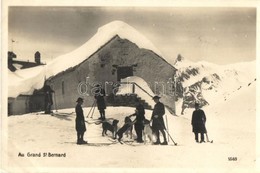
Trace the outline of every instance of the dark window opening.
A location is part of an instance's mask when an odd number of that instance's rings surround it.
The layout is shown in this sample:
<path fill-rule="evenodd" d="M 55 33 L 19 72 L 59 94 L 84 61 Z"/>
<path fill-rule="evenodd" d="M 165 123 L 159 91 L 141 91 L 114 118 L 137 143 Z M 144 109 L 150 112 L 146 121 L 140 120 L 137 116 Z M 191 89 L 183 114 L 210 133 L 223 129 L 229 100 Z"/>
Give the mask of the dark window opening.
<path fill-rule="evenodd" d="M 133 76 L 133 67 L 131 66 L 127 66 L 123 67 L 118 67 L 117 70 L 117 80 L 119 81 L 124 78 L 131 76 Z"/>

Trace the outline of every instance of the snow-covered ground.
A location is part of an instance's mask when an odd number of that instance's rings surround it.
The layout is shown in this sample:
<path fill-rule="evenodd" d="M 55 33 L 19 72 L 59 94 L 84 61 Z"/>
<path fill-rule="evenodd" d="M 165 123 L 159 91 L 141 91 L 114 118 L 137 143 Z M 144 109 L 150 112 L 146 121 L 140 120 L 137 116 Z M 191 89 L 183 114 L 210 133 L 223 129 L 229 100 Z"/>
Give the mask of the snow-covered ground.
<path fill-rule="evenodd" d="M 123 172 L 140 172 L 148 170 L 152 172 L 171 172 L 175 170 L 179 172 L 239 172 L 243 171 L 250 172 L 255 170 L 256 155 L 255 157 L 255 145 L 256 140 L 255 133 L 256 116 L 255 118 L 256 108 L 255 98 L 256 90 L 256 82 L 253 82 L 250 86 L 242 88 L 234 94 L 226 101 L 219 97 L 216 101 L 218 104 L 212 104 L 204 108 L 207 118 L 206 124 L 210 140 L 214 140 L 214 143 L 207 143 L 199 144 L 195 142 L 190 123 L 192 109 L 186 110 L 184 115 L 178 116 L 167 115 L 167 120 L 170 134 L 178 145 L 176 146 L 170 141 L 168 146 L 158 146 L 147 144 L 139 144 L 134 146 L 118 144 L 104 145 L 111 142 L 109 139 L 111 134 L 107 137 L 101 137 L 101 125 L 91 124 L 87 124 L 87 130 L 85 138 L 89 143 L 98 144 L 102 143 L 102 146 L 76 145 L 75 118 L 75 114 L 55 116 L 34 113 L 8 117 L 8 152 L 6 153 L 8 157 L 7 172 L 49 172 L 87 172 L 106 172 L 110 170 Z M 133 113 L 135 108 L 125 107 L 108 107 L 106 111 L 107 117 L 112 117 L 120 120 L 119 126 L 122 126 L 124 117 Z M 65 153 L 67 157 L 43 157 L 43 153 Z M 41 153 L 41 157 L 28 157 L 27 153 Z M 146 110 L 146 118 L 150 119 L 151 111 Z M 65 109 L 58 112 L 70 112 L 75 111 L 72 109 Z M 84 108 L 85 117 L 91 108 Z M 230 156 L 236 158 L 236 161 L 229 161 Z M 94 118 L 99 117 L 98 111 L 95 111 Z M 18 157 L 19 153 L 24 154 L 24 157 Z M 130 140 L 126 138 L 123 140 Z"/>
<path fill-rule="evenodd" d="M 75 114 L 50 116 L 39 113 L 33 113 L 8 117 L 7 150 L 3 152 L 6 163 L 3 171 L 10 172 L 87 172 L 109 172 L 142 172 L 146 171 L 153 172 L 195 172 L 255 172 L 256 154 L 256 72 L 255 67 L 256 61 L 224 66 L 220 66 L 206 62 L 192 62 L 188 60 L 182 60 L 174 64 L 180 74 L 188 69 L 199 69 L 196 75 L 190 74 L 189 78 L 182 83 L 185 88 L 209 76 L 210 85 L 215 85 L 210 91 L 204 82 L 201 92 L 210 105 L 203 107 L 207 117 L 206 123 L 209 139 L 215 142 L 199 144 L 195 142 L 191 124 L 192 109 L 185 109 L 184 115 L 180 115 L 181 109 L 181 98 L 176 104 L 176 116 L 166 113 L 169 133 L 178 144 L 176 147 L 170 139 L 168 146 L 158 146 L 147 144 L 122 145 L 118 143 L 111 143 L 111 134 L 105 138 L 101 134 L 101 125 L 87 124 L 87 131 L 84 138 L 92 145 L 76 145 Z M 71 67 L 78 64 L 117 34 L 122 38 L 126 38 L 135 43 L 140 47 L 152 50 L 159 55 L 162 55 L 154 46 L 132 27 L 120 21 L 115 21 L 100 28 L 94 36 L 82 46 L 70 53 L 56 58 L 52 63 L 43 67 L 37 67 L 25 70 L 18 70 L 14 73 L 8 73 L 8 96 L 15 97 L 22 93 L 31 93 L 37 88 L 41 88 L 45 79 Z M 133 113 L 135 108 L 125 107 L 108 107 L 106 111 L 106 117 L 120 120 L 119 126 L 122 126 L 124 117 Z M 149 104 L 153 104 L 151 99 L 137 90 L 137 94 Z M 146 88 L 146 83 L 137 77 L 129 78 Z M 217 74 L 220 78 L 219 82 L 210 79 L 213 74 Z M 71 61 L 61 61 L 70 57 L 78 57 L 71 65 Z M 152 111 L 146 110 L 146 118 L 150 119 Z M 59 111 L 60 112 L 74 112 L 73 108 Z M 125 93 L 128 87 L 122 87 L 120 92 Z M 91 108 L 84 108 L 85 117 Z M 98 111 L 94 112 L 94 118 L 99 118 Z M 62 154 L 66 157 L 54 157 L 55 154 Z M 32 157 L 33 154 L 40 154 L 40 157 Z M 59 65 L 55 62 L 65 62 Z"/>

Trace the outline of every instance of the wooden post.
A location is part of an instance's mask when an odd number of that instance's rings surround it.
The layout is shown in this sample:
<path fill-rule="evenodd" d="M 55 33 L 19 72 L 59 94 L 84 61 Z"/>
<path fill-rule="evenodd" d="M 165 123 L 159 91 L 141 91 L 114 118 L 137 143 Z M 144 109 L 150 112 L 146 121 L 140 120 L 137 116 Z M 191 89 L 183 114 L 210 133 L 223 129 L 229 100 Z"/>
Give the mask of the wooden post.
<path fill-rule="evenodd" d="M 132 86 L 133 84 L 132 90 L 133 95 L 135 92 L 135 84 L 133 82 Z"/>

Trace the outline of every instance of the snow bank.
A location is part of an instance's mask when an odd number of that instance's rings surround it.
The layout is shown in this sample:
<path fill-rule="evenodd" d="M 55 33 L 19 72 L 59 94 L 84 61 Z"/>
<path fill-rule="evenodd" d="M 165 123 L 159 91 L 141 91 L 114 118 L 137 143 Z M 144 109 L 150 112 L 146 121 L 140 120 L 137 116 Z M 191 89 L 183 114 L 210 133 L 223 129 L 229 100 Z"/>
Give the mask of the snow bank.
<path fill-rule="evenodd" d="M 135 83 L 141 87 L 140 89 L 138 86 L 135 86 L 135 94 L 136 94 L 141 98 L 146 101 L 150 106 L 154 105 L 154 101 L 152 99 L 153 95 L 154 97 L 155 95 L 148 84 L 141 78 L 136 76 L 132 76 L 130 77 L 126 77 L 128 78 L 121 79 L 121 82 L 129 83 L 130 84 L 122 84 L 119 88 L 119 92 L 118 90 L 117 95 L 121 95 L 130 94 L 132 93 L 132 85 L 131 83 Z M 141 89 L 143 89 L 147 92 L 145 92 Z M 149 94 L 149 95 L 147 94 L 148 92 Z"/>
<path fill-rule="evenodd" d="M 146 38 L 136 30 L 136 29 L 121 21 L 114 21 L 99 28 L 97 32 L 93 37 L 80 47 L 71 52 L 56 58 L 48 64 L 42 70 L 41 75 L 37 75 L 34 73 L 38 73 L 40 69 L 35 70 L 35 68 L 31 68 L 25 71 L 34 75 L 23 76 L 23 79 L 16 81 L 16 78 L 13 78 L 13 74 L 8 76 L 10 82 L 9 83 L 9 92 L 8 97 L 15 97 L 22 93 L 31 94 L 31 89 L 38 89 L 43 86 L 38 84 L 41 80 L 43 85 L 44 77 L 48 78 L 61 72 L 66 70 L 71 67 L 73 67 L 79 64 L 89 57 L 110 40 L 117 35 L 123 39 L 127 39 L 132 42 L 136 44 L 141 48 L 143 48 L 151 50 L 160 56 L 163 57 L 161 52 Z M 24 82 L 28 82 L 28 86 L 23 86 Z M 31 87 L 32 88 L 28 88 L 30 83 Z"/>
<path fill-rule="evenodd" d="M 119 88 L 119 92 L 118 90 L 117 95 L 122 95 L 131 94 L 132 92 L 132 84 L 130 83 L 135 83 L 141 87 L 140 89 L 138 86 L 135 86 L 135 94 L 143 100 L 145 100 L 149 105 L 153 107 L 155 104 L 155 103 L 152 98 L 155 95 L 148 84 L 145 80 L 139 77 L 135 76 L 130 76 L 132 77 L 128 77 L 120 80 L 122 81 L 120 82 L 128 83 L 130 84 L 122 84 Z M 166 108 L 165 111 L 166 114 L 168 115 L 172 115 Z M 142 91 L 145 90 L 146 92 Z"/>

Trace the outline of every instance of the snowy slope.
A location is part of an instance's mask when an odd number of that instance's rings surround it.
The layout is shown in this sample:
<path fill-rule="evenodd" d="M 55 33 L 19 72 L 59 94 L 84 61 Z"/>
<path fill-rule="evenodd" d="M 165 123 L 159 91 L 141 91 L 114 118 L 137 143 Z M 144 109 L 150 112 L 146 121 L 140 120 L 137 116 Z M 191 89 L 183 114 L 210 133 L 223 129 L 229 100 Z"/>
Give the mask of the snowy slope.
<path fill-rule="evenodd" d="M 256 75 L 256 61 L 247 62 L 234 64 L 224 65 L 220 65 L 209 63 L 210 62 L 200 61 L 195 63 L 187 60 L 188 61 L 184 61 L 184 63 L 177 64 L 176 67 L 180 76 L 182 72 L 183 73 L 188 69 L 194 69 L 198 70 L 198 74 L 194 75 L 190 75 L 188 80 L 184 80 L 183 85 L 184 87 L 189 86 L 200 80 L 202 80 L 203 77 L 210 76 L 210 75 L 215 73 L 219 76 L 221 80 L 226 80 L 223 82 L 228 82 L 228 80 L 234 80 L 230 82 L 230 85 L 233 81 L 237 81 L 236 84 L 240 83 L 243 84 L 252 81 Z"/>
<path fill-rule="evenodd" d="M 179 99 L 177 103 L 178 114 L 180 114 L 184 94 L 190 92 L 196 96 L 201 96 L 199 100 L 193 99 L 197 101 L 205 100 L 209 104 L 214 104 L 217 98 L 220 97 L 224 100 L 228 99 L 232 95 L 238 91 L 242 88 L 247 87 L 251 83 L 255 82 L 256 78 L 256 61 L 246 62 L 234 64 L 226 65 L 218 65 L 202 61 L 196 63 L 185 59 L 180 60 L 174 65 L 178 70 L 176 80 L 180 82 L 177 85 L 177 95 Z"/>
<path fill-rule="evenodd" d="M 48 78 L 71 67 L 73 67 L 81 63 L 95 52 L 104 45 L 116 35 L 123 39 L 127 39 L 135 44 L 141 48 L 143 48 L 151 50 L 162 57 L 163 57 L 161 52 L 146 38 L 134 28 L 125 23 L 121 21 L 114 21 L 99 28 L 96 34 L 91 38 L 84 44 L 75 50 L 71 52 L 56 58 L 48 64 L 43 67 L 43 69 L 39 69 L 35 70 L 35 68 L 31 68 L 26 71 L 28 73 L 25 75 L 23 75 L 24 81 L 20 80 L 16 81 L 16 78 L 12 78 L 13 74 L 8 76 L 10 82 L 8 84 L 8 88 L 10 88 L 8 94 L 9 97 L 16 97 L 20 93 L 24 93 L 31 94 L 32 92 L 31 88 L 25 87 L 14 87 L 18 85 L 22 86 L 25 80 L 31 84 L 34 89 L 38 89 L 43 86 L 37 82 L 43 81 L 40 83 L 43 84 L 44 78 Z M 29 75 L 30 73 L 35 75 L 33 76 Z M 18 71 L 13 73 L 18 73 Z"/>

